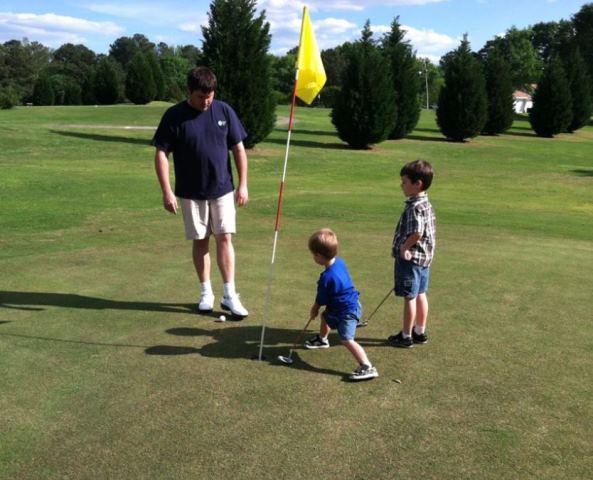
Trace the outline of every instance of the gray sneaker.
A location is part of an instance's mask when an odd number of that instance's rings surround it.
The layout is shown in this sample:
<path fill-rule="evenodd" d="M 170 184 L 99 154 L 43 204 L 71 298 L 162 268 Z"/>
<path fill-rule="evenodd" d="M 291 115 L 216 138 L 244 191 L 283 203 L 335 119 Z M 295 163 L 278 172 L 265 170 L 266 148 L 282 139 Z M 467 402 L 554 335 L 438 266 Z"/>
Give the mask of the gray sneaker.
<path fill-rule="evenodd" d="M 349 376 L 349 379 L 355 381 L 365 380 L 375 378 L 379 375 L 377 370 L 374 366 L 366 365 L 359 365 L 355 371 Z"/>
<path fill-rule="evenodd" d="M 329 341 L 327 340 L 322 339 L 319 335 L 316 335 L 316 336 L 310 339 L 305 341 L 304 344 L 305 348 L 310 349 L 314 349 L 329 348 L 330 346 Z"/>

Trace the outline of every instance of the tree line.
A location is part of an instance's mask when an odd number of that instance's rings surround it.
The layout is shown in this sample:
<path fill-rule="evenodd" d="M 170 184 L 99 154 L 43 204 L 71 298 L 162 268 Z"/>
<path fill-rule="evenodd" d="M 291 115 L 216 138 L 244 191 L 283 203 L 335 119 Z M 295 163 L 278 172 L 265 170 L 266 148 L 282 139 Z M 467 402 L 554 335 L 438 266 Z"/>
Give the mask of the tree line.
<path fill-rule="evenodd" d="M 590 120 L 593 68 L 593 2 L 585 5 L 569 20 L 542 22 L 524 29 L 510 28 L 505 34 L 488 41 L 479 52 L 472 52 L 466 39 L 454 50 L 442 57 L 438 65 L 416 56 L 396 16 L 390 31 L 378 40 L 374 38 L 368 21 L 359 40 L 321 51 L 328 81 L 314 105 L 332 107 L 332 120 L 341 138 L 353 147 L 364 148 L 387 139 L 402 138 L 415 127 L 421 106 L 437 106 L 437 122 L 446 138 L 462 140 L 481 134 L 503 133 L 513 123 L 513 90 L 534 91 L 534 106 L 530 114 L 532 126 L 538 135 L 549 136 L 565 131 L 574 131 Z M 235 107 L 250 133 L 246 146 L 253 146 L 269 134 L 275 122 L 274 109 L 277 103 L 290 102 L 298 46 L 280 57 L 269 54 L 271 38 L 264 11 L 256 15 L 256 0 L 212 0 L 208 14 L 208 24 L 202 28 L 203 40 L 201 49 L 193 45 L 171 46 L 163 42 L 156 44 L 141 34 L 115 39 L 107 54 L 97 54 L 83 45 L 65 44 L 54 51 L 37 42 L 11 40 L 0 45 L 0 107 L 7 108 L 20 104 L 49 105 L 110 104 L 127 101 L 142 105 L 154 100 L 177 101 L 186 97 L 185 77 L 188 70 L 198 64 L 208 65 L 215 71 L 219 80 L 218 96 Z"/>

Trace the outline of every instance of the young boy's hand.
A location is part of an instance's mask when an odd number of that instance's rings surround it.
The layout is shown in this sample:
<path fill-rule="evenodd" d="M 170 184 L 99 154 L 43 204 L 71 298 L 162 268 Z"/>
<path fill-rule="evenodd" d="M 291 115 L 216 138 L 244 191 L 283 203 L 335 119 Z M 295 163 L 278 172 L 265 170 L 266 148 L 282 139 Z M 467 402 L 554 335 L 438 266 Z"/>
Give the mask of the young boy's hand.
<path fill-rule="evenodd" d="M 314 303 L 310 310 L 310 318 L 312 319 L 316 318 L 319 312 L 320 306 Z"/>
<path fill-rule="evenodd" d="M 401 257 L 407 261 L 410 261 L 412 258 L 412 254 L 410 250 L 408 249 L 404 249 L 403 246 L 400 250 Z"/>

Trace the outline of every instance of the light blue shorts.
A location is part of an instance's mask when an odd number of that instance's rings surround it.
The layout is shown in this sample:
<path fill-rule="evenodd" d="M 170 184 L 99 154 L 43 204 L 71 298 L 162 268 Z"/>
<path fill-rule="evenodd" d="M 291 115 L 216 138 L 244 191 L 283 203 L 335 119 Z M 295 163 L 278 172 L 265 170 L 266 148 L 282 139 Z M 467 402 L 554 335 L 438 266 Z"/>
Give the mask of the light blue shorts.
<path fill-rule="evenodd" d="M 340 340 L 345 341 L 354 340 L 356 329 L 359 322 L 362 317 L 362 307 L 359 301 L 356 311 L 342 316 L 335 316 L 330 313 L 332 312 L 323 311 L 323 317 L 330 328 L 337 330 Z"/>
<path fill-rule="evenodd" d="M 395 263 L 394 273 L 395 275 L 395 295 L 411 299 L 415 298 L 420 294 L 425 293 L 428 289 L 430 273 L 430 268 L 420 266 L 413 262 L 398 258 Z"/>

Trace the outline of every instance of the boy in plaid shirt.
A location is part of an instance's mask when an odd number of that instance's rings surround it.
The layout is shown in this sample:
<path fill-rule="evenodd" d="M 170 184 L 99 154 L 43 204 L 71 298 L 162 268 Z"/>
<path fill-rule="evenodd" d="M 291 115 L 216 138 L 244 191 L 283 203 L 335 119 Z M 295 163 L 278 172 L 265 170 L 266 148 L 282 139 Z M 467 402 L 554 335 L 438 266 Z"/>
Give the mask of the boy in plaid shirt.
<path fill-rule="evenodd" d="M 407 348 L 412 347 L 414 343 L 423 344 L 427 342 L 426 326 L 428 310 L 428 302 L 426 294 L 428 288 L 430 268 L 434 253 L 436 232 L 434 211 L 426 193 L 432 182 L 433 170 L 429 161 L 417 160 L 403 166 L 400 172 L 402 191 L 407 198 L 405 208 L 396 227 L 392 248 L 392 254 L 395 259 L 395 295 L 404 298 L 403 328 L 398 334 L 389 337 L 387 342 L 396 347 Z"/>

